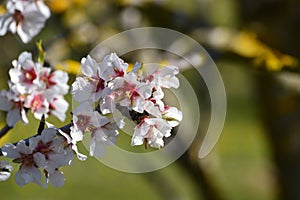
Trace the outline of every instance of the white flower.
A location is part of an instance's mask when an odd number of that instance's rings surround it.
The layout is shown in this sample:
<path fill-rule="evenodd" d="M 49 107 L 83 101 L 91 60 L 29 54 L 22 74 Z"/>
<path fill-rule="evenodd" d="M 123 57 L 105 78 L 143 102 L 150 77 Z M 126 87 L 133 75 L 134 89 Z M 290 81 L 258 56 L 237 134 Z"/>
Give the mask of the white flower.
<path fill-rule="evenodd" d="M 57 128 L 47 128 L 42 131 L 41 135 L 30 139 L 29 142 L 29 147 L 34 148 L 34 153 L 33 158 L 34 156 L 36 166 L 45 171 L 46 183 L 50 182 L 53 186 L 60 187 L 64 184 L 64 178 L 62 174 L 58 169 L 64 166 L 70 165 L 75 153 L 73 151 L 65 142 L 65 138 L 63 136 L 57 135 L 58 131 Z"/>
<path fill-rule="evenodd" d="M 104 79 L 100 75 L 102 74 L 102 70 L 97 62 L 89 56 L 86 57 L 88 58 L 82 58 L 81 62 L 82 72 L 84 75 L 84 77 L 77 77 L 75 82 L 72 85 L 72 93 L 74 97 L 75 100 L 79 102 L 87 101 L 91 101 L 96 102 L 101 98 L 102 98 L 111 93 L 111 89 L 110 88 L 106 86 L 106 83 Z"/>
<path fill-rule="evenodd" d="M 74 144 L 75 143 L 79 141 L 82 141 L 84 133 L 94 127 L 98 127 L 99 126 L 98 117 L 100 115 L 96 110 L 95 112 L 92 106 L 89 102 L 83 102 L 85 103 L 81 103 L 78 107 L 74 109 L 72 113 L 73 115 L 73 125 L 71 128 L 71 136 Z"/>
<path fill-rule="evenodd" d="M 63 132 L 61 129 L 57 128 L 51 124 L 47 122 L 46 123 L 47 127 L 50 128 L 55 129 L 62 137 L 59 138 L 62 138 L 63 136 L 64 140 L 67 144 L 67 148 L 66 152 L 67 152 L 66 154 L 70 155 L 72 157 L 74 156 L 69 153 L 73 153 L 72 152 L 76 154 L 78 159 L 82 161 L 86 160 L 87 157 L 83 154 L 79 153 L 78 149 L 76 145 L 76 141 L 73 140 L 70 134 Z"/>
<path fill-rule="evenodd" d="M 3 147 L 2 150 L 4 156 L 14 159 L 13 161 L 20 164 L 19 170 L 15 176 L 16 183 L 22 186 L 30 182 L 37 183 L 35 184 L 41 185 L 42 174 L 41 171 L 43 171 L 45 176 L 45 182 L 44 187 L 50 182 L 53 186 L 60 187 L 64 184 L 64 177 L 61 171 L 59 171 L 59 168 L 65 166 L 70 165 L 72 160 L 74 156 L 74 152 L 72 146 L 65 142 L 65 138 L 61 135 L 58 134 L 58 128 L 47 128 L 42 131 L 41 135 L 36 136 L 29 139 L 29 140 L 27 145 L 24 140 L 20 142 L 16 145 L 8 144 Z"/>
<path fill-rule="evenodd" d="M 0 101 L 3 106 L 0 106 L 0 110 L 8 111 L 7 118 L 7 125 L 12 126 L 21 119 L 26 123 L 28 122 L 25 110 L 31 110 L 36 118 L 40 119 L 43 114 L 46 118 L 50 114 L 52 114 L 62 121 L 65 120 L 65 114 L 68 108 L 68 103 L 64 99 L 62 95 L 66 94 L 69 90 L 68 81 L 68 74 L 59 70 L 52 72 L 50 68 L 44 67 L 39 63 L 33 61 L 31 53 L 27 52 L 22 52 L 18 58 L 18 60 L 12 61 L 13 67 L 9 72 L 11 79 L 9 83 L 10 91 L 6 92 L 4 90 L 0 96 Z"/>
<path fill-rule="evenodd" d="M 32 54 L 28 52 L 24 51 L 26 52 L 23 52 L 19 55 L 18 60 L 13 60 L 12 64 L 14 68 L 11 68 L 9 71 L 10 79 L 12 83 L 16 85 L 16 87 L 17 91 L 21 94 L 29 93 L 34 91 L 38 82 L 38 66 L 34 62 L 32 59 Z"/>
<path fill-rule="evenodd" d="M 71 141 L 75 144 L 83 139 L 85 134 L 91 134 L 90 151 L 90 156 L 101 157 L 105 152 L 105 147 L 109 145 L 115 145 L 118 134 L 118 130 L 123 128 L 124 124 L 123 120 L 117 120 L 110 117 L 115 116 L 120 113 L 125 117 L 137 124 L 134 130 L 131 145 L 140 145 L 145 142 L 153 148 L 160 148 L 164 146 L 164 138 L 169 137 L 173 127 L 177 126 L 182 119 L 182 113 L 177 108 L 167 106 L 163 101 L 164 94 L 163 88 L 179 88 L 179 81 L 176 76 L 179 72 L 178 68 L 174 66 L 170 66 L 150 71 L 143 75 L 142 65 L 136 64 L 133 70 L 127 73 L 128 64 L 121 59 L 114 53 L 107 55 L 99 64 L 89 56 L 83 58 L 81 62 L 83 77 L 78 77 L 72 85 L 72 92 L 74 99 L 80 103 L 78 107 L 73 110 L 73 125 L 71 128 Z M 95 104 L 94 108 L 91 106 Z"/>
<path fill-rule="evenodd" d="M 68 109 L 69 104 L 68 103 L 62 96 L 55 96 L 50 100 L 49 107 L 50 114 L 52 114 L 57 117 L 60 121 L 64 121 L 66 117 L 66 112 Z"/>
<path fill-rule="evenodd" d="M 175 66 L 169 65 L 171 66 L 166 66 L 155 71 L 149 75 L 145 78 L 152 86 L 166 88 L 178 88 L 180 84 L 178 78 L 175 76 L 179 73 L 179 69 Z"/>
<path fill-rule="evenodd" d="M 118 57 L 116 53 L 112 53 L 104 57 L 103 61 L 100 63 L 99 63 L 101 70 L 102 68 L 101 73 L 99 70 L 99 75 L 101 78 L 102 76 L 104 80 L 107 81 L 114 79 L 118 77 L 123 77 L 126 73 L 127 67 L 128 69 L 128 64 Z"/>
<path fill-rule="evenodd" d="M 105 154 L 105 150 L 106 146 L 109 146 L 114 145 L 119 134 L 118 129 L 122 129 L 125 125 L 123 120 L 119 120 L 118 122 L 114 122 L 113 120 L 103 116 L 98 115 L 98 127 L 94 128 L 92 131 L 91 139 L 90 144 L 90 155 L 98 158 L 101 157 Z"/>
<path fill-rule="evenodd" d="M 68 93 L 69 87 L 67 83 L 69 78 L 67 73 L 60 70 L 57 70 L 53 72 L 51 72 L 51 68 L 50 68 L 42 67 L 44 68 L 40 68 L 38 78 L 39 79 L 38 84 L 40 84 L 39 86 L 42 90 L 46 90 L 45 92 L 49 94 L 47 95 L 64 95 Z"/>
<path fill-rule="evenodd" d="M 172 127 L 163 119 L 159 118 L 147 118 L 147 117 L 144 119 L 135 127 L 134 134 L 131 141 L 131 145 L 133 146 L 137 145 L 141 145 L 145 142 L 143 141 L 146 140 L 146 143 L 150 145 L 151 147 L 155 148 L 159 148 L 164 146 L 164 142 L 163 139 L 164 137 L 168 137 L 171 135 L 171 131 Z"/>
<path fill-rule="evenodd" d="M 0 94 L 0 110 L 5 111 L 7 112 L 6 121 L 7 125 L 11 127 L 13 127 L 17 122 L 21 120 L 26 124 L 28 123 L 28 120 L 26 116 L 26 112 L 24 108 L 25 98 L 23 95 L 17 95 L 12 93 L 12 91 L 7 91 L 4 89 L 3 89 Z"/>
<path fill-rule="evenodd" d="M 175 127 L 179 125 L 179 124 L 182 120 L 182 112 L 175 107 L 166 106 L 165 109 L 162 114 L 163 118 L 163 119 L 167 120 L 168 123 L 173 127 Z"/>
<path fill-rule="evenodd" d="M 114 84 L 114 92 L 115 98 L 118 103 L 120 103 L 121 106 L 130 107 L 134 110 L 141 113 L 144 111 L 144 107 L 145 99 L 149 98 L 151 95 L 152 89 L 148 84 L 139 82 L 135 73 L 128 73 L 122 78 L 115 79 Z"/>
<path fill-rule="evenodd" d="M 25 102 L 24 106 L 31 109 L 36 119 L 41 119 L 42 115 L 48 116 L 47 114 L 49 111 L 49 103 L 43 93 L 37 94 L 39 93 L 33 93 L 26 98 L 26 102 Z"/>
<path fill-rule="evenodd" d="M 45 22 L 50 16 L 50 12 L 47 6 L 40 0 L 26 0 L 28 1 L 20 0 L 9 0 L 6 5 L 8 13 L 0 16 L 0 35 L 3 36 L 9 31 L 15 34 L 16 32 L 20 36 L 21 40 L 25 43 L 27 43 L 35 36 L 39 33 L 44 26 Z"/>
<path fill-rule="evenodd" d="M 3 147 L 2 148 L 3 155 L 10 158 L 14 159 L 14 162 L 20 163 L 21 164 L 19 170 L 15 175 L 15 180 L 18 185 L 22 186 L 30 182 L 37 183 L 35 184 L 41 185 L 41 181 L 42 175 L 40 171 L 36 166 L 35 160 L 33 154 L 33 149 L 26 145 L 24 141 L 21 141 L 15 146 L 11 144 L 8 144 Z"/>

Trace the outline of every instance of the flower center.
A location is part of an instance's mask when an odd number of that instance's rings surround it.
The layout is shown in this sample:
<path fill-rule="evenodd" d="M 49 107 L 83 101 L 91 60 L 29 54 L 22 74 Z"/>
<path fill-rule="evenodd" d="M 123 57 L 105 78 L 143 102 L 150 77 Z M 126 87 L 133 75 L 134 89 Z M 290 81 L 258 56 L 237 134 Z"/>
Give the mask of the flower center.
<path fill-rule="evenodd" d="M 35 112 L 40 108 L 44 106 L 43 105 L 44 99 L 42 95 L 35 95 L 33 99 L 31 100 L 30 104 L 34 113 Z"/>
<path fill-rule="evenodd" d="M 37 75 L 35 72 L 36 71 L 32 68 L 28 70 L 24 70 L 24 82 L 27 83 L 32 84 L 35 79 L 36 79 Z"/>
<path fill-rule="evenodd" d="M 17 10 L 15 10 L 15 13 L 13 15 L 13 19 L 15 20 L 17 25 L 23 21 L 24 20 L 24 16 L 21 11 Z"/>

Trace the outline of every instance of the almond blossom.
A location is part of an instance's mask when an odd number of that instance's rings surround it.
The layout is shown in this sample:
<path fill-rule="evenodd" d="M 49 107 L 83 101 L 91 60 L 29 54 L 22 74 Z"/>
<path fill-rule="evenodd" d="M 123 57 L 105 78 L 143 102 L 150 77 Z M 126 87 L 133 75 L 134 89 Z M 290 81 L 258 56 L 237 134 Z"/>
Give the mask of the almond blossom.
<path fill-rule="evenodd" d="M 63 173 L 58 169 L 64 166 L 70 165 L 75 153 L 72 148 L 65 141 L 64 136 L 60 135 L 56 128 L 47 128 L 42 131 L 41 135 L 36 136 L 29 139 L 28 144 L 24 141 L 19 141 L 16 145 L 10 144 L 5 145 L 2 149 L 3 155 L 9 158 L 12 158 L 15 163 L 20 163 L 19 171 L 16 173 L 15 178 L 16 183 L 21 186 L 31 182 L 35 183 L 39 185 L 43 185 L 46 187 L 48 182 L 57 187 L 61 187 L 64 183 L 65 177 L 64 179 Z M 44 183 L 42 183 L 42 178 L 44 174 Z"/>
<path fill-rule="evenodd" d="M 72 110 L 72 119 L 71 123 L 59 129 L 43 120 L 46 116 L 53 115 L 61 120 L 65 120 L 68 103 L 63 97 L 69 90 L 68 81 L 68 75 L 62 71 L 53 71 L 49 68 L 43 66 L 43 63 L 33 61 L 31 53 L 23 51 L 18 59 L 13 61 L 13 67 L 9 73 L 11 79 L 8 84 L 10 90 L 1 90 L 0 95 L 0 110 L 7 111 L 7 125 L 11 127 L 19 120 L 28 123 L 26 113 L 30 110 L 37 119 L 42 119 L 38 130 L 38 134 L 30 138 L 14 144 L 7 144 L 0 149 L 3 155 L 19 164 L 19 169 L 15 176 L 16 183 L 22 186 L 31 182 L 46 187 L 50 184 L 57 187 L 64 186 L 65 178 L 60 168 L 70 165 L 75 155 L 80 160 L 85 160 L 87 156 L 79 153 L 77 144 L 88 135 L 90 139 L 89 150 L 90 155 L 98 158 L 104 155 L 108 146 L 115 145 L 120 132 L 125 126 L 125 117 L 135 126 L 132 132 L 131 145 L 135 146 L 144 144 L 154 148 L 162 148 L 165 144 L 164 140 L 171 136 L 173 128 L 179 125 L 182 120 L 182 112 L 176 107 L 168 105 L 164 102 L 164 89 L 179 88 L 179 81 L 176 76 L 179 72 L 176 66 L 168 66 L 145 72 L 142 64 L 135 64 L 134 68 L 128 71 L 128 65 L 114 53 L 105 56 L 101 63 L 88 56 L 81 59 L 82 77 L 77 77 L 72 86 L 72 94 L 74 99 L 79 105 Z M 10 175 L 11 168 L 5 168 L 4 172 L 0 171 L 0 179 L 6 180 Z M 39 130 L 46 123 L 47 128 Z M 41 3 L 37 0 L 37 6 Z"/>
<path fill-rule="evenodd" d="M 39 33 L 44 26 L 46 21 L 50 16 L 50 11 L 48 7 L 43 3 L 43 0 L 8 0 L 6 6 L 8 13 L 4 14 L 0 16 L 0 36 L 4 35 L 9 31 L 13 33 L 13 34 L 17 33 L 20 37 L 23 43 L 27 43 L 35 36 Z"/>
<path fill-rule="evenodd" d="M 91 134 L 90 151 L 90 155 L 98 157 L 104 155 L 106 146 L 115 144 L 119 132 L 117 132 L 125 126 L 125 122 L 114 113 L 119 111 L 123 116 L 136 123 L 131 142 L 133 146 L 145 143 L 154 148 L 160 148 L 164 146 L 164 138 L 169 137 L 173 127 L 178 126 L 182 118 L 182 113 L 177 108 L 166 105 L 163 100 L 164 94 L 162 88 L 179 88 L 179 81 L 176 76 L 179 72 L 177 67 L 173 66 L 167 66 L 144 73 L 142 64 L 136 64 L 131 71 L 127 71 L 128 65 L 114 53 L 110 53 L 99 63 L 89 56 L 83 58 L 81 64 L 83 77 L 77 77 L 75 81 L 72 85 L 72 93 L 75 100 L 80 103 L 78 107 L 73 110 L 73 125 L 71 128 L 71 137 L 77 142 L 82 140 L 85 134 Z"/>
<path fill-rule="evenodd" d="M 162 138 L 171 136 L 171 132 L 172 128 L 164 119 L 158 118 L 150 118 L 146 117 L 135 127 L 134 134 L 132 138 L 131 144 L 134 146 L 137 145 L 141 145 L 144 143 L 144 139 L 151 147 L 156 148 L 160 148 L 164 146 L 164 142 Z"/>
<path fill-rule="evenodd" d="M 14 93 L 13 92 L 12 90 L 8 91 L 4 89 L 3 89 L 0 94 L 0 110 L 5 111 L 7 112 L 6 121 L 7 125 L 11 127 L 13 127 L 17 122 L 21 120 L 23 123 L 27 124 L 28 122 L 24 105 L 25 101 L 25 97 L 23 95 Z"/>
<path fill-rule="evenodd" d="M 74 97 L 75 100 L 79 102 L 89 101 L 93 101 L 95 102 L 104 97 L 110 94 L 111 90 L 106 84 L 104 79 L 102 76 L 103 71 L 100 67 L 100 64 L 97 64 L 96 61 L 89 56 L 86 57 L 88 58 L 82 58 L 81 63 L 82 68 L 82 72 L 84 75 L 84 77 L 77 77 L 75 82 L 73 83 L 72 88 L 72 93 Z"/>
<path fill-rule="evenodd" d="M 104 155 L 106 150 L 105 151 L 106 146 L 110 146 L 115 144 L 118 136 L 119 134 L 118 129 L 122 129 L 123 128 L 125 124 L 123 120 L 122 119 L 118 121 L 117 122 L 104 116 L 99 116 L 98 119 L 98 127 L 95 127 L 92 131 L 90 145 L 90 155 L 93 156 L 98 157 L 98 158 Z"/>
<path fill-rule="evenodd" d="M 116 97 L 116 101 L 118 101 L 121 106 L 130 107 L 134 110 L 141 113 L 145 110 L 143 108 L 145 101 L 145 99 L 149 98 L 151 95 L 152 88 L 148 84 L 140 82 L 137 79 L 137 75 L 133 73 L 128 73 L 130 74 L 126 74 L 123 78 L 116 79 L 114 83 L 114 94 Z"/>
<path fill-rule="evenodd" d="M 69 91 L 68 80 L 68 74 L 59 70 L 52 72 L 51 68 L 44 67 L 42 63 L 32 61 L 32 53 L 26 52 L 21 53 L 18 59 L 12 62 L 13 68 L 9 69 L 10 80 L 9 85 L 10 89 L 9 91 L 3 90 L 0 95 L 0 110 L 7 111 L 7 116 L 6 120 L 8 125 L 12 127 L 21 119 L 24 123 L 28 123 L 26 116 L 26 111 L 31 110 L 34 115 L 37 119 L 41 119 L 43 114 L 46 118 L 49 115 L 53 115 L 62 121 L 64 121 L 66 116 L 65 114 L 68 108 L 68 102 L 62 97 Z"/>

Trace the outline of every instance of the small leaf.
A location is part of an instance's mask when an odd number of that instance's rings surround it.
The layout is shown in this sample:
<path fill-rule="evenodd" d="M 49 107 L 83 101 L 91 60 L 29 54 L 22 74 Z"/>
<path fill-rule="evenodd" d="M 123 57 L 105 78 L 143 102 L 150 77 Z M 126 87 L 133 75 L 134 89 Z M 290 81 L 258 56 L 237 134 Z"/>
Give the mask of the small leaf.
<path fill-rule="evenodd" d="M 43 49 L 42 44 L 42 40 L 38 40 L 40 41 L 36 42 L 36 45 L 39 53 L 38 60 L 37 60 L 39 63 L 44 64 L 45 57 L 46 53 Z"/>

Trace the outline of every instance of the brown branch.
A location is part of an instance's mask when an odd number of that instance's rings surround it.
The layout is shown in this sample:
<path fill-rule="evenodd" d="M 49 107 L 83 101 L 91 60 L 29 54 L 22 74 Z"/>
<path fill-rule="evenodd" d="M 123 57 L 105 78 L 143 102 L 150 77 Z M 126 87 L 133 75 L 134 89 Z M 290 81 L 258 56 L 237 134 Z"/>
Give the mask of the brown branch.
<path fill-rule="evenodd" d="M 12 127 L 6 124 L 0 131 L 0 139 L 7 134 L 10 129 L 12 129 Z"/>
<path fill-rule="evenodd" d="M 59 128 L 62 131 L 68 134 L 70 134 L 70 129 L 72 125 L 72 123 L 70 123 L 64 126 Z M 26 139 L 24 139 L 25 142 L 28 146 L 29 140 L 30 139 L 37 136 L 41 134 L 41 131 L 40 130 L 42 126 L 41 124 L 45 123 L 41 121 L 41 123 L 39 127 L 38 132 L 37 134 Z M 3 136 L 4 135 L 13 127 L 11 127 L 7 125 L 0 131 L 0 139 L 2 136 L 2 132 L 4 133 Z M 3 156 L 2 150 L 0 147 L 0 156 Z M 17 145 L 18 142 L 12 144 Z"/>

